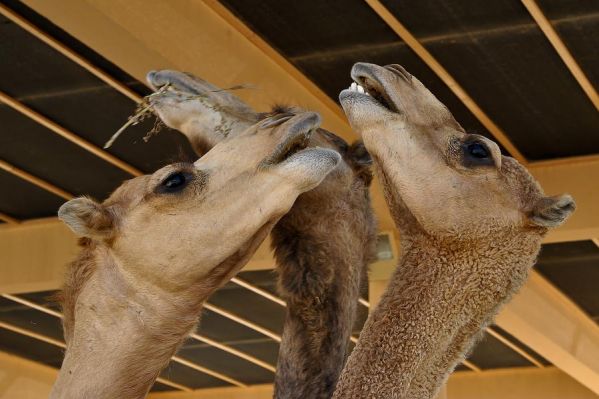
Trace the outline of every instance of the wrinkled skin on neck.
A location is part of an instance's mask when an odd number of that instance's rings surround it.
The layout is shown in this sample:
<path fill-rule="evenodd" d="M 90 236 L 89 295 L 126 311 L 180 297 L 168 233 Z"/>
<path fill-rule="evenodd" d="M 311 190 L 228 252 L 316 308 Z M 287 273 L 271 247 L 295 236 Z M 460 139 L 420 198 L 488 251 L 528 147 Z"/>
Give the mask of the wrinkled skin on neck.
<path fill-rule="evenodd" d="M 524 282 L 540 248 L 541 240 L 548 228 L 561 224 L 575 208 L 571 196 L 547 197 L 525 168 L 512 158 L 503 156 L 494 142 L 482 136 L 467 134 L 443 105 L 414 77 L 398 65 L 381 66 L 359 63 L 352 68 L 352 79 L 364 88 L 364 92 L 348 89 L 340 93 L 340 100 L 352 126 L 361 136 L 374 161 L 376 172 L 382 183 L 386 199 L 402 239 L 401 260 L 379 305 L 368 319 L 359 341 L 346 366 L 335 392 L 334 398 L 432 398 L 452 370 L 474 343 L 481 331 Z"/>
<path fill-rule="evenodd" d="M 279 292 L 288 304 L 275 382 L 275 398 L 330 398 L 346 358 L 349 339 L 355 318 L 360 286 L 364 280 L 367 266 L 374 258 L 376 235 L 376 225 L 367 190 L 371 182 L 370 157 L 360 142 L 350 145 L 330 132 L 320 129 L 310 138 L 309 147 L 329 148 L 341 154 L 342 160 L 334 171 L 316 188 L 301 195 L 292 208 L 273 229 L 272 240 L 279 276 Z M 205 146 L 193 144 L 213 142 L 214 125 L 227 121 L 230 136 L 241 130 L 248 120 L 259 119 L 272 115 L 294 114 L 298 109 L 278 107 L 269 114 L 247 113 L 248 107 L 230 93 L 228 98 L 217 97 L 218 89 L 198 78 L 172 71 L 161 71 L 148 74 L 148 80 L 156 89 L 168 83 L 173 89 L 162 99 L 156 98 L 154 109 L 164 123 L 179 130 L 188 137 L 199 155 L 205 150 Z M 181 103 L 181 92 L 192 92 L 203 100 Z"/>
<path fill-rule="evenodd" d="M 336 152 L 324 149 L 306 149 L 305 145 L 313 131 L 319 127 L 320 117 L 314 113 L 302 113 L 288 118 L 268 119 L 231 138 L 222 141 L 197 162 L 168 165 L 151 175 L 141 176 L 126 182 L 101 204 L 86 198 L 77 198 L 66 203 L 59 209 L 59 216 L 83 241 L 84 249 L 69 269 L 63 292 L 64 325 L 67 349 L 64 361 L 51 398 L 143 398 L 159 373 L 197 322 L 203 301 L 243 267 L 279 219 L 288 211 L 299 194 L 318 185 L 341 159 Z"/>

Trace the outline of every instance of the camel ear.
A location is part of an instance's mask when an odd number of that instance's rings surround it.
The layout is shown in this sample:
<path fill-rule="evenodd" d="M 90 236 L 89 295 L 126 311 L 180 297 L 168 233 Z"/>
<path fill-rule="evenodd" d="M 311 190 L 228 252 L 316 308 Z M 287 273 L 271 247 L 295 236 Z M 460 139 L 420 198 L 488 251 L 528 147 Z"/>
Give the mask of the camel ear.
<path fill-rule="evenodd" d="M 108 238 L 112 233 L 114 221 L 114 215 L 102 205 L 90 199 L 83 197 L 79 197 L 64 203 L 59 209 L 58 216 L 77 236 L 82 237 L 102 239 Z"/>
<path fill-rule="evenodd" d="M 533 209 L 530 216 L 530 220 L 534 225 L 551 228 L 561 225 L 575 210 L 575 203 L 572 197 L 568 194 L 563 194 L 563 195 L 551 197 L 545 197 L 538 200 Z"/>

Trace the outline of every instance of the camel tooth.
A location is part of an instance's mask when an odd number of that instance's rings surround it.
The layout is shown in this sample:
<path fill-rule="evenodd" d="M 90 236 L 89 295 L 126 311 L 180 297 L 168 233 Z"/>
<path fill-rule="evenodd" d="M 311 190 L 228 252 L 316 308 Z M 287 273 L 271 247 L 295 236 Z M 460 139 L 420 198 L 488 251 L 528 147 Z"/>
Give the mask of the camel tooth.
<path fill-rule="evenodd" d="M 357 91 L 361 93 L 364 93 L 365 92 L 364 88 L 360 85 L 357 85 Z"/>

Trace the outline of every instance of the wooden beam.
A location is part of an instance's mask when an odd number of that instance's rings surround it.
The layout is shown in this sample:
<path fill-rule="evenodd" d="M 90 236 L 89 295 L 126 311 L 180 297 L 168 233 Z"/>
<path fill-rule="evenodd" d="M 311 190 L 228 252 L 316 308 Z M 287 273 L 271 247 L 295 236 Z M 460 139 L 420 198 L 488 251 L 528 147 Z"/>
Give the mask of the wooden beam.
<path fill-rule="evenodd" d="M 326 94 L 315 84 L 257 34 L 253 31 L 217 0 L 202 0 L 206 5 L 217 14 L 229 25 L 238 32 L 261 51 L 267 59 L 272 61 L 280 67 L 332 112 L 345 121 L 346 117 L 341 107 Z M 350 129 L 348 124 L 346 130 Z"/>
<path fill-rule="evenodd" d="M 132 100 L 137 102 L 141 102 L 141 96 L 122 83 L 117 80 L 60 42 L 50 36 L 45 32 L 41 30 L 31 23 L 4 5 L 0 4 L 0 13 L 13 22 L 48 45 L 85 69 L 106 83 Z"/>
<path fill-rule="evenodd" d="M 489 327 L 486 331 L 491 336 L 498 340 L 505 345 L 537 367 L 542 368 L 545 366 L 520 347 L 502 335 L 493 328 Z"/>
<path fill-rule="evenodd" d="M 427 65 L 447 86 L 463 103 L 470 111 L 508 152 L 522 164 L 526 164 L 527 161 L 523 154 L 519 151 L 499 126 L 496 125 L 491 119 L 448 72 L 398 19 L 378 0 L 364 0 L 387 24 Z"/>
<path fill-rule="evenodd" d="M 135 176 L 144 174 L 139 170 L 93 144 L 85 140 L 79 136 L 37 112 L 0 90 L 0 101 L 45 127 L 57 134 L 82 148 L 109 163 Z"/>
<path fill-rule="evenodd" d="M 521 0 L 523 4 L 543 32 L 562 60 L 593 104 L 598 111 L 599 109 L 599 95 L 578 64 L 564 43 L 540 8 L 535 0 Z"/>
<path fill-rule="evenodd" d="M 253 356 L 229 346 L 213 340 L 205 336 L 196 333 L 192 333 L 191 337 L 199 341 L 200 341 L 236 356 L 255 364 L 267 370 L 272 372 L 276 372 L 276 368 L 272 365 L 268 363 L 258 359 Z"/>
<path fill-rule="evenodd" d="M 17 224 L 21 222 L 17 219 L 4 213 L 0 212 L 0 221 L 2 221 L 9 224 Z"/>
<path fill-rule="evenodd" d="M 597 399 L 596 395 L 559 370 L 553 367 L 541 368 L 516 368 L 487 370 L 480 373 L 466 371 L 453 373 L 450 377 L 443 396 L 436 397 L 439 399 L 524 399 Z M 246 388 L 232 387 L 201 389 L 190 392 L 151 392 L 147 399 L 269 399 L 273 397 L 273 387 L 270 383 Z"/>
<path fill-rule="evenodd" d="M 567 297 L 536 272 L 532 272 L 528 282 L 521 291 L 503 310 L 497 318 L 496 323 L 505 330 L 592 391 L 599 395 L 599 326 Z"/>
<path fill-rule="evenodd" d="M 7 353 L 0 351 L 0 399 L 12 399 L 16 398 L 23 399 L 46 398 L 50 395 L 51 390 L 58 373 L 57 369 Z"/>
<path fill-rule="evenodd" d="M 487 370 L 481 373 L 463 372 L 458 372 L 451 375 L 446 386 L 446 399 L 452 399 L 541 399 L 592 399 L 597 397 L 595 394 L 558 369 L 551 367 L 541 369 L 537 368 L 517 368 Z"/>
<path fill-rule="evenodd" d="M 189 334 L 192 338 L 232 354 L 245 360 L 253 363 L 274 373 L 277 370 L 273 366 L 254 357 L 236 349 L 196 333 Z M 1 296 L 12 301 L 23 305 L 55 317 L 62 319 L 63 317 L 62 313 L 36 303 L 27 299 L 11 294 L 1 294 Z M 217 373 L 209 369 L 199 370 L 211 375 Z M 228 377 L 224 375 L 220 375 L 223 378 L 217 377 L 226 381 Z M 231 380 L 232 385 L 245 386 L 244 384 L 239 385 Z"/>
<path fill-rule="evenodd" d="M 60 197 L 67 200 L 73 198 L 73 195 L 62 189 L 58 187 L 15 166 L 5 161 L 0 159 L 0 168 L 13 175 L 18 177 L 47 191 Z"/>
<path fill-rule="evenodd" d="M 174 356 L 170 359 L 173 361 L 188 367 L 206 374 L 211 376 L 222 381 L 224 381 L 235 386 L 242 387 L 247 387 L 247 385 L 237 380 L 223 374 L 207 368 L 185 359 L 178 356 Z"/>
<path fill-rule="evenodd" d="M 190 361 L 179 356 L 173 356 L 171 360 L 180 364 L 216 378 L 238 387 L 247 387 L 247 385 L 222 373 L 207 368 Z M 0 321 L 0 327 L 35 339 L 40 340 L 53 345 L 58 346 L 64 349 L 66 346 L 63 342 L 43 335 L 33 331 L 28 330 Z M 3 297 L 23 305 L 62 319 L 64 317 L 61 313 L 35 303 L 26 299 L 16 296 L 8 294 L 2 294 Z M 167 385 L 173 386 L 171 382 L 168 380 Z"/>
<path fill-rule="evenodd" d="M 224 309 L 206 302 L 203 307 L 207 309 L 231 320 L 245 326 L 266 336 L 280 343 L 281 341 L 281 336 L 277 334 L 270 330 L 260 326 L 250 321 L 232 313 Z"/>
<path fill-rule="evenodd" d="M 282 306 L 286 307 L 286 302 L 278 297 L 272 294 L 267 291 L 260 288 L 241 279 L 237 277 L 233 277 L 230 281 L 257 294 L 265 298 Z"/>

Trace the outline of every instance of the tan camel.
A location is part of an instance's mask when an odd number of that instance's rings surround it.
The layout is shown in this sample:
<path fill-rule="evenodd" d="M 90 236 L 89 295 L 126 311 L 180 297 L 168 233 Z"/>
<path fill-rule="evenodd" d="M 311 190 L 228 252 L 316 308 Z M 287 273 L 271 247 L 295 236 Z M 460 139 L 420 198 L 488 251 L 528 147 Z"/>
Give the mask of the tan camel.
<path fill-rule="evenodd" d="M 547 197 L 526 169 L 513 159 L 502 155 L 494 142 L 482 136 L 466 133 L 449 112 L 419 81 L 398 65 L 381 66 L 359 63 L 352 68 L 351 77 L 360 86 L 341 91 L 340 100 L 352 126 L 361 136 L 374 161 L 377 174 L 383 183 L 386 199 L 401 235 L 401 260 L 378 306 L 369 318 L 339 380 L 334 398 L 432 398 L 499 310 L 524 283 L 539 251 L 542 238 L 549 228 L 562 224 L 575 208 L 571 196 Z"/>
<path fill-rule="evenodd" d="M 72 200 L 60 207 L 59 216 L 82 240 L 83 248 L 77 260 L 70 266 L 63 292 L 64 327 L 67 346 L 65 358 L 51 398 L 143 398 L 162 369 L 197 323 L 202 304 L 213 291 L 224 284 L 246 263 L 277 221 L 288 211 L 299 194 L 318 185 L 340 160 L 339 153 L 325 149 L 303 149 L 311 134 L 319 125 L 319 116 L 314 113 L 305 113 L 290 117 L 270 117 L 233 138 L 224 140 L 194 164 L 171 164 L 152 174 L 126 181 L 102 205 L 84 197 Z"/>
<path fill-rule="evenodd" d="M 275 382 L 275 398 L 330 398 L 346 358 L 349 339 L 354 321 L 361 280 L 365 280 L 366 266 L 373 259 L 376 236 L 376 225 L 370 203 L 368 189 L 371 180 L 370 157 L 360 142 L 350 145 L 332 133 L 319 129 L 311 138 L 309 145 L 333 149 L 342 155 L 342 162 L 317 188 L 301 195 L 292 208 L 273 229 L 272 239 L 279 276 L 279 291 L 288 304 Z M 200 154 L 223 137 L 235 135 L 249 123 L 264 116 L 253 112 L 239 99 L 200 79 L 174 71 L 161 71 L 148 74 L 148 80 L 156 89 L 168 84 L 172 90 L 154 100 L 154 109 L 166 124 L 183 132 L 194 145 L 195 150 Z M 273 113 L 291 114 L 299 111 L 281 107 Z M 192 93 L 194 100 L 186 100 Z"/>

